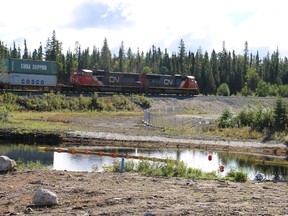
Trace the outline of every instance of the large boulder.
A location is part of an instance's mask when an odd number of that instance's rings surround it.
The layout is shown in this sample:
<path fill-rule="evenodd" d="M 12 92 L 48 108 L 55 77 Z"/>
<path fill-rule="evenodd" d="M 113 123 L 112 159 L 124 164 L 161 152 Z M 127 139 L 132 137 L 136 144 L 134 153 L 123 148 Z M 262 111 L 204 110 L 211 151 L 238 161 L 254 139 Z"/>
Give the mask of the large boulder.
<path fill-rule="evenodd" d="M 0 157 L 0 172 L 6 172 L 15 170 L 16 164 L 16 162 L 8 157 L 3 155 L 1 156 Z"/>
<path fill-rule="evenodd" d="M 46 189 L 38 189 L 35 194 L 33 198 L 33 204 L 37 206 L 53 206 L 58 204 L 58 198 L 56 194 Z"/>

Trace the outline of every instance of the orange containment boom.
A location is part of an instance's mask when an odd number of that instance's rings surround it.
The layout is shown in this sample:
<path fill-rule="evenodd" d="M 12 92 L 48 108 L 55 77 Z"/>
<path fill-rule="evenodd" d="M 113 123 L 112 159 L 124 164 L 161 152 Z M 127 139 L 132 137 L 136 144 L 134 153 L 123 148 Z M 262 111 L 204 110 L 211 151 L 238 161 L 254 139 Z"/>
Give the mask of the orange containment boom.
<path fill-rule="evenodd" d="M 62 152 L 74 154 L 87 154 L 87 155 L 91 154 L 100 156 L 107 156 L 115 158 L 117 157 L 121 158 L 132 159 L 146 160 L 164 162 L 171 161 L 171 159 L 167 159 L 152 157 L 138 156 L 126 154 L 112 153 L 108 153 L 100 151 L 101 152 L 92 151 L 88 149 L 69 149 L 61 148 L 43 147 L 38 147 L 39 151 L 43 151 L 47 152 L 48 151 L 62 153 Z"/>

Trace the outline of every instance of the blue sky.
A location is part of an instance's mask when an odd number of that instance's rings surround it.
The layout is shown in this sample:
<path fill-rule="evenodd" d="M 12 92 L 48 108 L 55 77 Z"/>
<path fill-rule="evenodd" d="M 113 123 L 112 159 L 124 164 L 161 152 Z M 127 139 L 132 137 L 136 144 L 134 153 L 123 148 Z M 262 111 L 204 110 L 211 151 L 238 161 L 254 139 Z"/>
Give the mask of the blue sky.
<path fill-rule="evenodd" d="M 284 0 L 277 0 L 271 1 L 259 0 L 172 0 L 71 0 L 8 0 L 1 2 L 0 25 L 0 40 L 12 47 L 13 41 L 23 49 L 24 38 L 27 42 L 28 49 L 32 50 L 39 47 L 40 42 L 45 46 L 47 40 L 55 29 L 57 39 L 63 43 L 63 51 L 74 50 L 76 40 L 83 49 L 89 47 L 91 51 L 94 45 L 100 49 L 106 36 L 110 49 L 117 54 L 122 40 L 127 51 L 129 46 L 135 54 L 138 50 L 146 52 L 154 45 L 163 49 L 167 48 L 169 52 L 178 52 L 179 41 L 183 39 L 187 50 L 196 52 L 199 47 L 204 51 L 211 52 L 213 48 L 217 52 L 221 52 L 224 40 L 227 51 L 234 50 L 238 53 L 243 53 L 244 43 L 248 41 L 249 51 L 256 55 L 257 49 L 263 57 L 269 50 L 270 54 L 278 48 L 282 56 L 288 56 L 288 32 L 287 27 L 288 15 L 286 6 L 288 2 Z"/>

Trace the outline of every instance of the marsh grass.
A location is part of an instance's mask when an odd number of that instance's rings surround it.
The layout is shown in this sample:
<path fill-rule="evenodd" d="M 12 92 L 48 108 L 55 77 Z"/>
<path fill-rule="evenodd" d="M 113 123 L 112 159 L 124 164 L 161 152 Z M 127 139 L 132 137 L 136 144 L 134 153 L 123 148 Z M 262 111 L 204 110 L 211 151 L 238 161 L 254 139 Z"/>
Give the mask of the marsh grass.
<path fill-rule="evenodd" d="M 34 162 L 35 161 L 29 161 L 26 163 L 24 163 L 22 159 L 20 159 L 16 161 L 17 165 L 17 170 L 47 170 L 51 169 L 49 167 L 44 165 L 39 161 L 38 160 Z"/>
<path fill-rule="evenodd" d="M 155 162 L 144 160 L 137 163 L 131 160 L 125 162 L 124 171 L 127 172 L 137 172 L 142 175 L 149 176 L 155 176 L 178 177 L 188 178 L 205 179 L 218 179 L 216 171 L 210 172 L 204 172 L 200 169 L 192 168 L 187 168 L 183 161 L 169 160 L 166 163 L 162 162 Z M 121 164 L 120 160 L 115 160 L 113 166 L 105 166 L 103 169 L 104 172 L 120 172 L 120 168 Z"/>
<path fill-rule="evenodd" d="M 241 170 L 239 171 L 234 170 L 236 169 L 230 169 L 230 171 L 226 174 L 225 178 L 226 176 L 226 179 L 233 181 L 240 182 L 246 182 L 248 179 L 248 174 Z"/>

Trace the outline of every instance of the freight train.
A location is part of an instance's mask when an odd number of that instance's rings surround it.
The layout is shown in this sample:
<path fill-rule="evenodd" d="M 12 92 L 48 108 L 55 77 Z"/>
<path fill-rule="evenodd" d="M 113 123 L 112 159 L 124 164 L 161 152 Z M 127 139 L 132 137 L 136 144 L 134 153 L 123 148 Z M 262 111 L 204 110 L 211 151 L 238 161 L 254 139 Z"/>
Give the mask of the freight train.
<path fill-rule="evenodd" d="M 62 84 L 57 82 L 58 71 L 57 71 L 56 62 L 50 61 L 22 60 L 24 59 L 4 59 L 4 65 L 0 71 L 0 88 L 8 90 L 17 90 L 26 91 L 30 90 L 46 92 L 54 91 L 63 92 L 77 92 L 82 93 L 87 92 L 122 93 L 147 94 L 153 94 L 157 95 L 161 94 L 172 95 L 189 95 L 191 96 L 199 94 L 199 88 L 194 76 L 172 75 L 166 75 L 139 73 L 109 72 L 102 70 L 94 70 L 82 69 L 72 72 L 69 78 L 68 84 Z"/>

